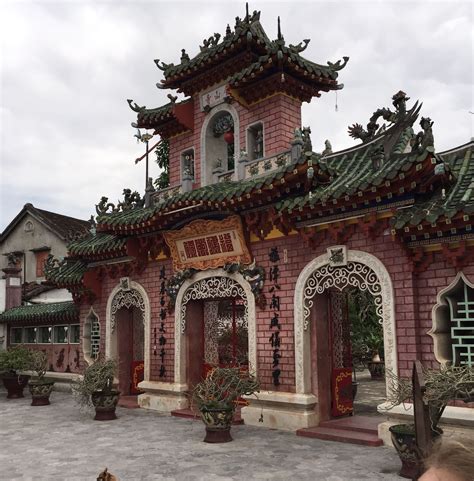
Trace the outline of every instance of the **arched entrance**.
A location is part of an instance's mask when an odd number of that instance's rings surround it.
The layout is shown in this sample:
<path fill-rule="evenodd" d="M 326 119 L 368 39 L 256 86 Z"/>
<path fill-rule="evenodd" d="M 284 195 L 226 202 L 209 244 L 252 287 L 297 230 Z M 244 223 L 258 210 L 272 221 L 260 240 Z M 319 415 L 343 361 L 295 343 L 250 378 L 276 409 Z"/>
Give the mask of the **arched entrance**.
<path fill-rule="evenodd" d="M 305 267 L 298 278 L 295 288 L 295 340 L 296 386 L 297 393 L 318 393 L 318 412 L 324 418 L 329 411 L 322 387 L 330 382 L 327 377 L 327 363 L 331 354 L 326 346 L 330 346 L 330 330 L 326 305 L 332 303 L 334 309 L 342 309 L 337 293 L 351 287 L 370 292 L 374 299 L 377 314 L 382 320 L 386 368 L 397 373 L 397 361 L 395 327 L 393 286 L 389 274 L 381 261 L 372 255 L 361 251 L 347 250 L 345 246 L 335 246 L 328 249 L 327 253 L 316 258 Z M 331 293 L 335 293 L 334 299 L 328 303 Z"/>
<path fill-rule="evenodd" d="M 212 115 L 207 116 L 203 123 L 201 131 L 201 186 L 214 184 L 214 173 L 222 173 L 230 171 L 238 172 L 235 168 L 237 166 L 240 150 L 240 136 L 239 117 L 235 108 L 229 104 L 221 104 L 213 108 Z M 233 133 L 233 141 L 229 144 L 224 138 L 224 132 L 228 129 Z M 233 179 L 237 179 L 235 173 Z"/>
<path fill-rule="evenodd" d="M 138 383 L 147 378 L 149 374 L 149 335 L 148 331 L 150 311 L 148 299 L 144 290 L 140 285 L 134 282 L 130 282 L 124 287 L 122 283 L 114 289 L 109 297 L 107 308 L 106 331 L 106 357 L 116 359 L 118 364 L 118 378 L 120 391 L 124 395 L 139 394 Z"/>
<path fill-rule="evenodd" d="M 181 287 L 177 297 L 175 312 L 175 384 L 187 384 L 189 388 L 203 376 L 207 365 L 227 365 L 248 364 L 250 369 L 256 369 L 256 343 L 255 300 L 248 282 L 238 273 L 228 274 L 222 268 L 197 273 L 192 279 L 188 279 Z"/>

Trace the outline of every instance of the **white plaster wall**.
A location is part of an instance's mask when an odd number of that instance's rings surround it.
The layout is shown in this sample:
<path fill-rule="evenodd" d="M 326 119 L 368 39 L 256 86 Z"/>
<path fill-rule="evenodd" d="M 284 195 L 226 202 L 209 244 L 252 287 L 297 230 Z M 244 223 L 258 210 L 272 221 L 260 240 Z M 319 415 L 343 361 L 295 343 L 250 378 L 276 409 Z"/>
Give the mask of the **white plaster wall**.
<path fill-rule="evenodd" d="M 50 253 L 57 257 L 65 257 L 67 252 L 66 246 L 66 242 L 61 239 L 30 214 L 26 214 L 24 217 L 3 242 L 0 246 L 0 269 L 6 267 L 8 262 L 5 254 L 15 251 L 25 251 L 26 271 L 25 282 L 36 281 L 36 263 L 35 254 L 29 250 L 46 246 L 51 248 Z M 25 232 L 24 228 L 26 221 L 31 221 L 35 229 L 31 232 Z M 24 261 L 22 259 L 22 266 Z"/>
<path fill-rule="evenodd" d="M 64 289 L 56 289 L 43 293 L 35 297 L 30 299 L 29 302 L 34 303 L 45 303 L 64 302 L 73 300 L 72 294 L 68 290 Z"/>
<path fill-rule="evenodd" d="M 0 279 L 0 313 L 4 312 L 5 311 L 6 301 L 6 280 L 4 279 Z"/>

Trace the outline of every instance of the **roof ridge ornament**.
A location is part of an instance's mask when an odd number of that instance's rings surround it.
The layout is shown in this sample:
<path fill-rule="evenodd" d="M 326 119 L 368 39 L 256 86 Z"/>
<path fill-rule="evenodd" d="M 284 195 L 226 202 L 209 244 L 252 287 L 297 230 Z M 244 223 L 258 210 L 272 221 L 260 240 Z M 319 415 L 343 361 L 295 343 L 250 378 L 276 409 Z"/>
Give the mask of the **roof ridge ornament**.
<path fill-rule="evenodd" d="M 280 16 L 278 16 L 277 19 L 277 38 L 276 42 L 281 46 L 283 46 L 285 43 L 284 37 L 281 32 L 281 23 Z"/>
<path fill-rule="evenodd" d="M 411 152 L 415 152 L 420 154 L 424 152 L 426 148 L 430 147 L 434 149 L 434 138 L 432 128 L 434 122 L 428 117 L 422 117 L 419 123 L 423 131 L 418 132 L 413 142 Z"/>
<path fill-rule="evenodd" d="M 190 60 L 190 58 L 188 54 L 187 55 L 185 48 L 181 49 L 181 59 L 180 57 L 181 63 L 188 63 Z"/>
<path fill-rule="evenodd" d="M 329 61 L 328 60 L 327 64 L 332 70 L 337 71 L 341 70 L 345 67 L 348 62 L 350 57 L 346 56 L 343 56 L 343 61 L 339 60 L 337 62 L 333 63 Z"/>
<path fill-rule="evenodd" d="M 290 44 L 289 47 L 297 53 L 300 53 L 304 51 L 307 47 L 310 42 L 310 39 L 305 39 L 301 42 L 298 43 L 300 44 L 294 45 Z M 343 58 L 347 58 L 348 60 L 348 56 Z M 304 44 L 304 45 L 301 44 L 305 43 Z"/>
<path fill-rule="evenodd" d="M 351 137 L 355 139 L 361 139 L 363 143 L 373 139 L 377 133 L 380 126 L 376 123 L 380 116 L 385 120 L 393 124 L 400 123 L 408 117 L 406 106 L 406 102 L 410 99 L 406 94 L 406 93 L 401 90 L 392 96 L 392 103 L 395 107 L 395 113 L 388 108 L 379 108 L 373 113 L 367 125 L 367 130 L 365 130 L 361 124 L 355 123 L 348 128 L 348 132 Z"/>
<path fill-rule="evenodd" d="M 140 106 L 135 102 L 131 99 L 127 99 L 127 101 L 131 109 L 136 112 L 139 113 L 146 109 L 146 106 Z"/>
<path fill-rule="evenodd" d="M 167 64 L 161 61 L 161 66 L 160 63 L 160 59 L 154 59 L 154 62 L 158 68 L 164 72 L 165 71 L 171 68 L 175 67 L 175 65 L 173 63 Z"/>

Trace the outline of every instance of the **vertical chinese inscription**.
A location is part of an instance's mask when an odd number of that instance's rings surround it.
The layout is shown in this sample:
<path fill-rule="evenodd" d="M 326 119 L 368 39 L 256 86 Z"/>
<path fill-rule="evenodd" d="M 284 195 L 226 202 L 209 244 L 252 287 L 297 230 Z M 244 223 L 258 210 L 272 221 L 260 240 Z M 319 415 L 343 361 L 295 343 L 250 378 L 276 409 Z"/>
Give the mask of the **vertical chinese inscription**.
<path fill-rule="evenodd" d="M 269 338 L 269 342 L 272 348 L 272 376 L 274 386 L 279 386 L 281 373 L 280 360 L 282 356 L 280 351 L 281 343 L 280 305 L 280 298 L 279 294 L 280 288 L 279 282 L 280 270 L 279 264 L 280 258 L 278 248 L 276 247 L 270 249 L 269 256 L 270 264 L 269 275 L 269 279 L 272 284 L 269 290 L 271 297 L 269 308 L 272 312 L 269 326 L 271 333 Z"/>

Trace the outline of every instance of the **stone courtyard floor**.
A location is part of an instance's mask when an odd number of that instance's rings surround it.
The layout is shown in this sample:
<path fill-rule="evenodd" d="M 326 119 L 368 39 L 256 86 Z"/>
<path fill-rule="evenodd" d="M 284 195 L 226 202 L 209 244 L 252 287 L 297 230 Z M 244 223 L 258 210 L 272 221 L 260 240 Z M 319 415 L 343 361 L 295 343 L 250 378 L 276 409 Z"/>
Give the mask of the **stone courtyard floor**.
<path fill-rule="evenodd" d="M 175 480 L 180 481 L 275 480 L 310 481 L 399 481 L 403 479 L 396 474 L 401 464 L 393 448 L 385 447 L 376 448 L 298 437 L 293 433 L 243 425 L 232 427 L 233 442 L 219 445 L 203 443 L 204 427 L 200 421 L 175 418 L 142 409 L 118 408 L 118 420 L 106 422 L 93 421 L 91 414 L 81 413 L 69 393 L 53 392 L 51 406 L 31 407 L 29 394 L 22 400 L 7 400 L 5 391 L 0 390 L 0 481 L 30 480 L 47 481 L 95 481 L 98 474 L 106 467 L 121 481 Z"/>

